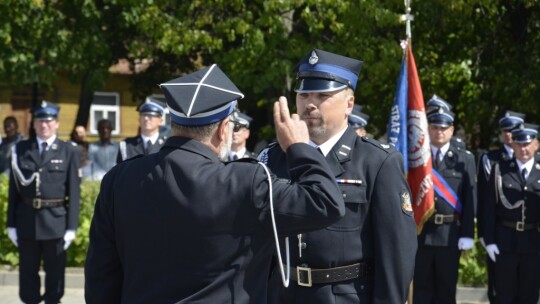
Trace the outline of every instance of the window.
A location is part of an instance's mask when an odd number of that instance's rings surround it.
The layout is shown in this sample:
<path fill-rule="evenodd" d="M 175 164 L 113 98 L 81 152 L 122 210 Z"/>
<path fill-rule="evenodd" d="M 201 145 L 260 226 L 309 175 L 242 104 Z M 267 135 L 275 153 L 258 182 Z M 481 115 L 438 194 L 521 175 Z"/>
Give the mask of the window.
<path fill-rule="evenodd" d="M 118 93 L 102 92 L 95 92 L 90 110 L 90 133 L 94 135 L 98 134 L 97 130 L 97 126 L 98 122 L 102 119 L 107 119 L 111 121 L 113 127 L 112 134 L 115 135 L 120 135 L 120 98 Z"/>

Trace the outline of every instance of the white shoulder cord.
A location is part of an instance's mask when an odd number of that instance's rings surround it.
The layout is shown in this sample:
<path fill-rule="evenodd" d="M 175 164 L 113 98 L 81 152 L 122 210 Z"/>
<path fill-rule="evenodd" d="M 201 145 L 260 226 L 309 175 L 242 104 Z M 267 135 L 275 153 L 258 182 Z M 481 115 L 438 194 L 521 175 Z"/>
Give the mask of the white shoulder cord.
<path fill-rule="evenodd" d="M 496 192 L 498 195 L 501 202 L 505 208 L 510 209 L 515 209 L 524 206 L 524 200 L 519 200 L 514 204 L 510 203 L 504 194 L 503 190 L 503 186 L 502 177 L 500 174 L 498 163 L 497 162 L 494 166 L 494 172 L 496 180 Z M 524 212 L 524 210 L 521 211 Z"/>
<path fill-rule="evenodd" d="M 121 141 L 119 144 L 119 147 L 121 155 L 122 161 L 126 160 L 127 158 L 126 143 L 125 141 Z"/>
<path fill-rule="evenodd" d="M 285 241 L 286 261 L 287 273 L 285 277 L 285 272 L 283 268 L 283 264 L 281 255 L 280 250 L 278 235 L 275 220 L 273 204 L 273 199 L 272 182 L 270 173 L 265 164 L 261 162 L 257 162 L 264 168 L 268 178 L 269 188 L 269 196 L 271 216 L 276 247 L 277 254 L 279 265 L 280 272 L 282 280 L 283 286 L 287 288 L 289 286 L 290 276 L 290 264 L 289 245 L 289 241 L 288 237 L 285 237 Z"/>
<path fill-rule="evenodd" d="M 17 160 L 16 145 L 12 146 L 11 162 L 13 173 L 14 176 L 16 180 L 15 184 L 18 186 L 20 182 L 20 184 L 25 187 L 29 185 L 35 180 L 36 180 L 36 192 L 40 191 L 39 190 L 40 184 L 39 172 L 35 172 L 29 177 L 31 178 L 26 179 L 20 170 L 19 166 L 18 168 Z"/>

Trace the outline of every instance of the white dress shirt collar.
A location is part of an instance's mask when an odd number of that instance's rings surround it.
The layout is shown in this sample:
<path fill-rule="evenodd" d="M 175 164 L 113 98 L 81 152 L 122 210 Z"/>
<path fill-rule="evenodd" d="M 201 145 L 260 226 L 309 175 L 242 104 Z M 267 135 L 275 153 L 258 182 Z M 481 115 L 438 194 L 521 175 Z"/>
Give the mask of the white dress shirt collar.
<path fill-rule="evenodd" d="M 326 157 L 328 153 L 332 150 L 333 147 L 339 140 L 343 135 L 347 129 L 347 125 L 343 130 L 339 132 L 328 140 L 320 145 L 318 145 L 310 140 L 309 143 L 312 147 L 319 148 L 323 155 Z"/>

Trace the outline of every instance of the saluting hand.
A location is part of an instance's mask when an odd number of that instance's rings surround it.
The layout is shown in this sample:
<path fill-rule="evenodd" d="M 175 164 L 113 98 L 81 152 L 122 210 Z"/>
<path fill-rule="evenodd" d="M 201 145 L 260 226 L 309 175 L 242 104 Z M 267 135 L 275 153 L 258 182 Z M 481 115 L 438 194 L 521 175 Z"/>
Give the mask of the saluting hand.
<path fill-rule="evenodd" d="M 273 114 L 274 114 L 274 121 L 277 139 L 283 151 L 287 150 L 289 146 L 295 143 L 309 143 L 309 134 L 306 123 L 300 119 L 299 114 L 290 114 L 286 98 L 282 96 L 275 102 Z"/>

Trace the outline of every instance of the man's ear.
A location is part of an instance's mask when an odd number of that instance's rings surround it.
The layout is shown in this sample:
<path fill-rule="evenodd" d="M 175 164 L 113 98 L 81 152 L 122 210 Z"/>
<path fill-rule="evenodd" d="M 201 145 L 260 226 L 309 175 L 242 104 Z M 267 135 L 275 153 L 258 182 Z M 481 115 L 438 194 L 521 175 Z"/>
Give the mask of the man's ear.
<path fill-rule="evenodd" d="M 216 131 L 216 136 L 218 136 L 218 140 L 220 141 L 224 141 L 226 137 L 226 128 L 230 127 L 229 126 L 229 118 L 226 118 L 219 123 L 217 133 Z"/>
<path fill-rule="evenodd" d="M 346 97 L 346 114 L 349 115 L 351 114 L 354 106 L 354 103 L 355 99 L 354 92 Z"/>

